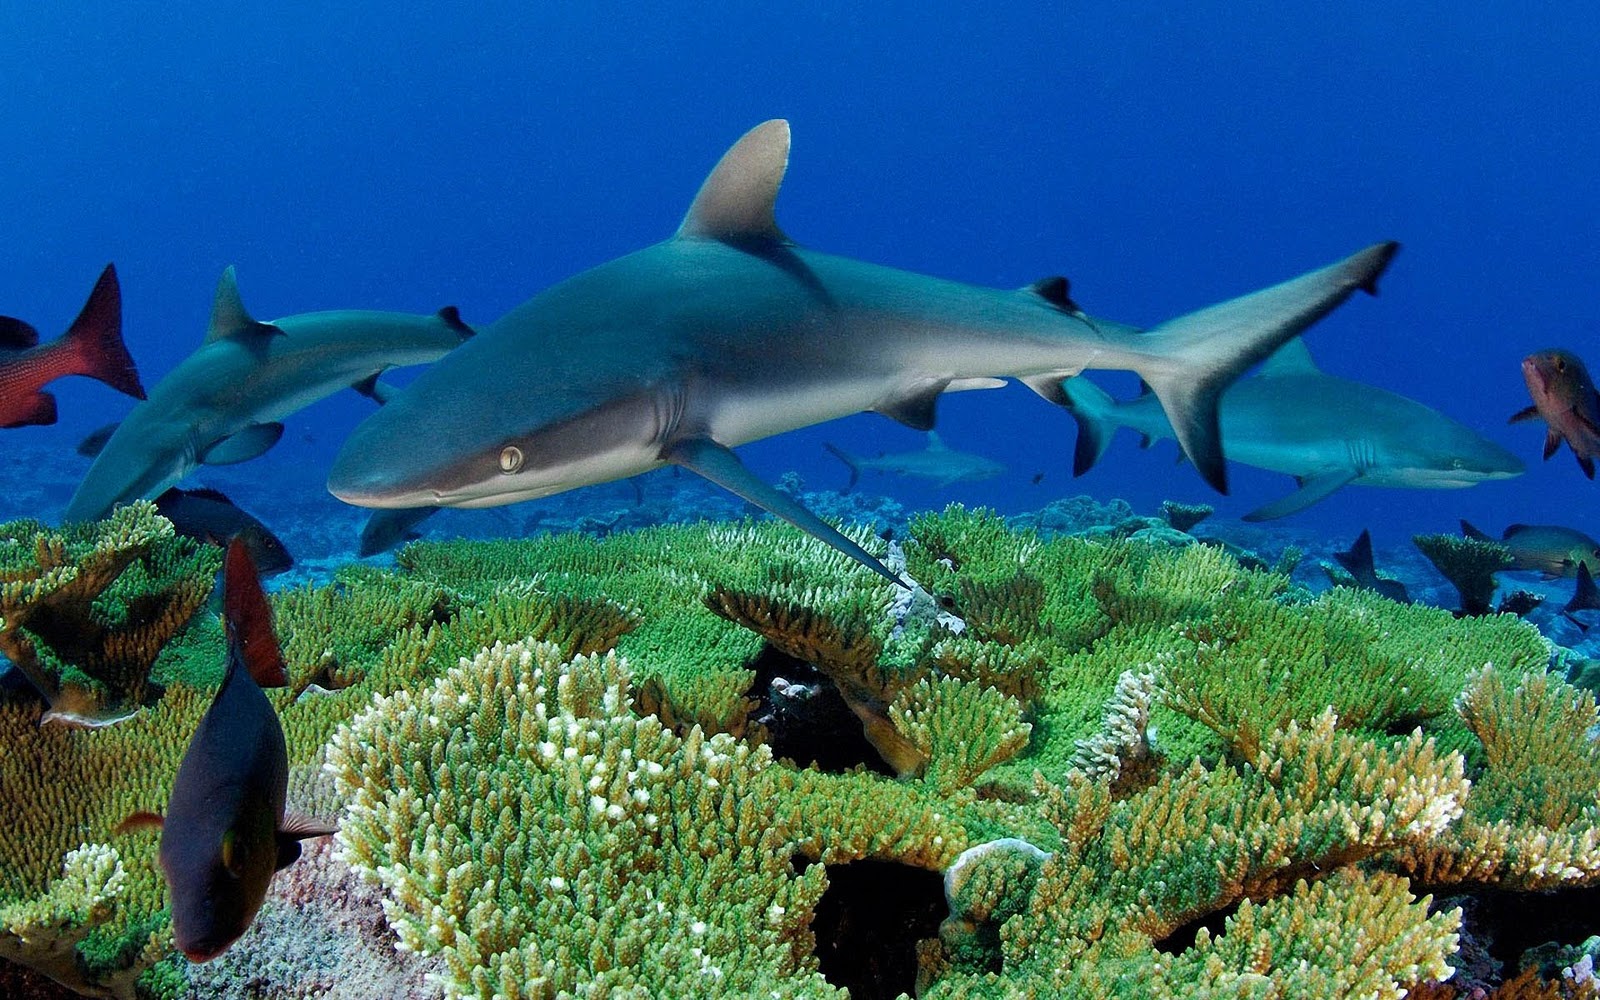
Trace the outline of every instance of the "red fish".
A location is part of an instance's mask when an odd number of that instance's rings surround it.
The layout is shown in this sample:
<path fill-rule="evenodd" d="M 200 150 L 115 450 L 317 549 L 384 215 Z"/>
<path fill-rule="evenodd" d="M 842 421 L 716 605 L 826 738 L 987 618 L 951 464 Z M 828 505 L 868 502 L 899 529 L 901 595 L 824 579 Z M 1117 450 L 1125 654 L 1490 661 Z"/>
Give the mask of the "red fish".
<path fill-rule="evenodd" d="M 107 264 L 77 319 L 62 337 L 42 345 L 36 329 L 22 320 L 0 316 L 0 428 L 53 424 L 57 421 L 56 397 L 40 390 L 47 383 L 67 375 L 86 375 L 142 401 L 145 396 L 135 365 L 122 340 L 120 288 L 114 266 Z"/>
<path fill-rule="evenodd" d="M 1592 480 L 1595 474 L 1594 459 L 1600 456 L 1600 398 L 1582 360 L 1571 352 L 1561 349 L 1550 349 L 1531 354 L 1522 360 L 1522 372 L 1534 404 L 1512 415 L 1510 423 L 1541 417 L 1548 425 L 1543 455 L 1547 461 L 1564 441 L 1569 445 L 1585 475 Z"/>
<path fill-rule="evenodd" d="M 228 548 L 224 571 L 224 618 L 230 658 L 224 681 L 195 732 L 175 777 L 165 819 L 150 813 L 135 814 L 122 825 L 122 830 L 161 825 L 159 859 L 171 893 L 173 935 L 178 948 L 193 962 L 206 962 L 221 954 L 248 929 L 265 898 L 272 875 L 300 857 L 300 840 L 332 833 L 332 828 L 285 814 L 288 765 L 285 741 L 276 713 L 261 687 L 287 684 L 269 607 L 246 545 L 236 538 Z"/>

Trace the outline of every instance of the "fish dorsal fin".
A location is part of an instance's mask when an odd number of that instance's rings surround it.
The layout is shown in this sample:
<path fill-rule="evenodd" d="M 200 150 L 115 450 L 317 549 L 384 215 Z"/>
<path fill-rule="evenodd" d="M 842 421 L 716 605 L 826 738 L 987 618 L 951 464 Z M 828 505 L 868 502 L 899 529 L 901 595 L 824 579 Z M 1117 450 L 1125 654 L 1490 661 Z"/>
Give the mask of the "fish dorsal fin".
<path fill-rule="evenodd" d="M 1502 540 L 1509 540 L 1512 536 L 1529 530 L 1529 526 L 1521 523 L 1515 523 L 1507 526 L 1502 533 Z"/>
<path fill-rule="evenodd" d="M 1287 342 L 1263 362 L 1260 371 L 1261 375 L 1278 376 L 1316 374 L 1320 372 L 1302 338 L 1296 337 Z"/>
<path fill-rule="evenodd" d="M 733 243 L 767 242 L 788 243 L 788 237 L 778 228 L 774 213 L 775 201 L 786 170 L 790 144 L 790 130 L 786 120 L 774 119 L 757 126 L 740 138 L 722 157 L 703 183 L 677 233 L 679 238 L 701 238 Z"/>
<path fill-rule="evenodd" d="M 237 506 L 222 491 L 208 487 L 198 487 L 186 490 L 178 490 L 179 494 L 190 498 L 207 500 L 224 504 L 233 507 Z"/>
<path fill-rule="evenodd" d="M 224 271 L 219 280 L 205 342 L 210 343 L 224 339 L 270 338 L 284 333 L 278 327 L 255 320 L 246 310 L 238 291 L 235 268 L 231 264 Z"/>
<path fill-rule="evenodd" d="M 242 662 L 258 685 L 264 688 L 287 686 L 285 667 L 273 626 L 271 607 L 260 585 L 258 573 L 244 541 L 236 536 L 228 545 L 224 568 L 224 609 L 225 631 L 230 646 L 236 654 L 231 660 Z"/>
<path fill-rule="evenodd" d="M 1025 289 L 1059 309 L 1074 314 L 1082 312 L 1070 295 L 1070 280 L 1064 276 L 1054 275 L 1039 279 Z"/>
<path fill-rule="evenodd" d="M 24 321 L 13 317 L 0 316 L 0 348 L 17 349 L 25 349 L 38 345 L 39 335 L 36 328 Z"/>

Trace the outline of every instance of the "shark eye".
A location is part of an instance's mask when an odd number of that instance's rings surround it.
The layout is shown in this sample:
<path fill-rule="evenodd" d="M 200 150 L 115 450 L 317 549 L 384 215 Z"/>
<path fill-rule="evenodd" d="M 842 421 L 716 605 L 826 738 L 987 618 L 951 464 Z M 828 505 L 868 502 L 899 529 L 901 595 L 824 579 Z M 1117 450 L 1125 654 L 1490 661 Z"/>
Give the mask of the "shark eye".
<path fill-rule="evenodd" d="M 507 446 L 501 451 L 499 462 L 502 472 L 509 474 L 517 472 L 522 466 L 524 459 L 523 453 L 515 446 Z"/>

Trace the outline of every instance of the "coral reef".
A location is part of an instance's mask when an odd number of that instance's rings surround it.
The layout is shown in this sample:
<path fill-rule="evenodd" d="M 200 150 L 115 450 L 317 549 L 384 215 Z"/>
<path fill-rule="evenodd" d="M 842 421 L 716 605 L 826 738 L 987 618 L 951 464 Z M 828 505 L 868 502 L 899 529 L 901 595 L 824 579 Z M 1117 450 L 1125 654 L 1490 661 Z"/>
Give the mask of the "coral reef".
<path fill-rule="evenodd" d="M 1095 539 L 1041 533 L 955 506 L 912 518 L 891 543 L 860 527 L 846 531 L 923 588 L 907 595 L 806 536 L 771 521 L 404 547 L 393 571 L 357 566 L 274 598 L 292 689 L 274 694 L 290 747 L 295 807 L 342 820 L 339 854 L 287 873 L 257 927 L 216 965 L 194 970 L 167 954 L 153 837 L 109 833 L 126 812 L 157 806 L 222 664 L 217 624 L 203 615 L 164 648 L 150 673 L 164 692 L 125 724 L 97 730 L 38 727 L 24 702 L 0 702 L 0 794 L 21 804 L 16 836 L 0 845 L 0 951 L 71 982 L 81 992 L 233 996 L 270 980 L 268 995 L 403 995 L 431 971 L 446 996 L 668 995 L 920 997 L 1349 996 L 1584 996 L 1579 956 L 1518 979 L 1520 953 L 1497 955 L 1509 978 L 1454 972 L 1477 899 L 1600 886 L 1600 751 L 1595 700 L 1547 671 L 1551 651 L 1533 627 L 1507 614 L 1468 618 L 1351 589 L 1308 595 L 1281 569 L 1247 568 L 1224 550 L 1136 529 Z M 867 909 L 861 896 L 916 898 L 943 877 L 946 914 Z M 389 956 L 371 921 L 379 905 L 406 953 Z M 812 752 L 806 741 L 849 746 L 854 757 Z M 880 919 L 906 922 L 899 935 L 863 929 Z M 862 731 L 853 743 L 836 739 L 841 721 Z"/>
<path fill-rule="evenodd" d="M 123 507 L 104 521 L 52 530 L 32 520 L 0 524 L 0 649 L 48 702 L 50 718 L 97 725 L 125 716 L 151 697 L 149 670 L 163 647 L 207 601 L 220 560 L 213 548 L 176 536 L 171 523 L 157 514 L 154 505 L 142 502 Z"/>

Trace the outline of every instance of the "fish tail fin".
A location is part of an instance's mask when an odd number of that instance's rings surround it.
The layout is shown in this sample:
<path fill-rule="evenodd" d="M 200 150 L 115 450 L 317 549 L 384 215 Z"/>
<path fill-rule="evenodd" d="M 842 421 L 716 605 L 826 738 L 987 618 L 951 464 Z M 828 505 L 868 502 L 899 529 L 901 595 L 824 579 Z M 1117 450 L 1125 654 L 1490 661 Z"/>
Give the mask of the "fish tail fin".
<path fill-rule="evenodd" d="M 1132 355 L 1130 367 L 1155 391 L 1182 448 L 1206 481 L 1221 492 L 1228 492 L 1218 406 L 1223 391 L 1248 370 L 1336 308 L 1358 289 L 1376 295 L 1376 282 L 1398 250 L 1397 242 L 1378 243 L 1331 265 L 1268 288 L 1167 321 L 1125 345 Z"/>
<path fill-rule="evenodd" d="M 1587 631 L 1589 627 L 1574 617 L 1575 612 L 1585 610 L 1600 610 L 1600 588 L 1597 587 L 1586 562 L 1580 561 L 1576 581 L 1574 596 L 1562 609 L 1562 614 L 1582 631 Z"/>
<path fill-rule="evenodd" d="M 830 443 L 824 443 L 824 448 L 846 465 L 849 471 L 849 478 L 847 490 L 855 488 L 859 480 L 860 470 L 857 457 Z"/>
<path fill-rule="evenodd" d="M 261 688 L 288 686 L 286 670 L 274 629 L 271 607 L 261 587 L 255 564 L 243 539 L 237 536 L 229 543 L 225 557 L 223 598 L 225 630 L 230 648 L 230 663 L 241 662 Z"/>
<path fill-rule="evenodd" d="M 114 265 L 108 264 L 99 278 L 82 310 L 62 339 L 78 362 L 77 373 L 94 378 L 115 389 L 140 400 L 147 398 L 135 365 L 122 338 L 122 327 L 120 287 Z"/>
<path fill-rule="evenodd" d="M 1358 581 L 1372 579 L 1377 577 L 1369 529 L 1364 529 L 1348 551 L 1333 553 L 1335 560 Z"/>
<path fill-rule="evenodd" d="M 1119 424 L 1116 415 L 1117 400 L 1086 378 L 1075 377 L 1062 382 L 1063 405 L 1076 421 L 1078 433 L 1074 453 L 1073 476 L 1080 476 L 1088 472 L 1105 453 Z"/>
<path fill-rule="evenodd" d="M 1465 519 L 1460 519 L 1460 528 L 1463 536 L 1467 538 L 1483 541 L 1494 541 L 1488 535 L 1477 528 Z"/>

